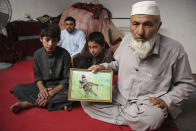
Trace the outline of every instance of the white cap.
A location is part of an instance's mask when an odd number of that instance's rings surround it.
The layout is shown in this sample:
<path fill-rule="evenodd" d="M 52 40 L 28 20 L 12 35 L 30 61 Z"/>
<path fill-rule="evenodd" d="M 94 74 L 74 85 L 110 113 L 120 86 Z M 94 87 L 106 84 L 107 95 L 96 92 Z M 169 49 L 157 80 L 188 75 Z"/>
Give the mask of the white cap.
<path fill-rule="evenodd" d="M 160 11 L 158 6 L 156 2 L 154 1 L 140 1 L 142 2 L 138 2 L 133 5 L 132 8 L 131 16 L 133 15 L 140 14 L 155 15 L 160 15 Z"/>

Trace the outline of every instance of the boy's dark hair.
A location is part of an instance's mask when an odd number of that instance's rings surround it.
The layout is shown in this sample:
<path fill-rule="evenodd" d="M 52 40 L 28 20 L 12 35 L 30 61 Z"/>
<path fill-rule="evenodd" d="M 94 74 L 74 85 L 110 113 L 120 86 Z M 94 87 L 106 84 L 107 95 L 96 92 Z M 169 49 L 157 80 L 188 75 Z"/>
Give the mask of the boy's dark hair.
<path fill-rule="evenodd" d="M 41 38 L 45 37 L 49 37 L 53 39 L 57 39 L 60 40 L 60 36 L 61 32 L 60 27 L 56 24 L 46 24 L 42 29 L 40 35 Z"/>
<path fill-rule="evenodd" d="M 95 42 L 100 45 L 103 46 L 104 46 L 105 42 L 103 34 L 100 32 L 93 32 L 89 34 L 87 40 L 87 42 L 92 41 L 90 42 Z"/>
<path fill-rule="evenodd" d="M 64 22 L 67 21 L 72 21 L 74 24 L 76 20 L 72 17 L 71 16 L 66 18 L 65 18 Z"/>

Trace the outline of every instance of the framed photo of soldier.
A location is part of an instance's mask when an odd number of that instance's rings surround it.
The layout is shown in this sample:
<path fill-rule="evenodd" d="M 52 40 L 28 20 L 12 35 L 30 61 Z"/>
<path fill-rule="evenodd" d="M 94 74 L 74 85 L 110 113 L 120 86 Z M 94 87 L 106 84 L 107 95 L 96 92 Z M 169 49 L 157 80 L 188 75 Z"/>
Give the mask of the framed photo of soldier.
<path fill-rule="evenodd" d="M 109 70 L 102 70 L 93 74 L 91 71 L 92 70 L 71 68 L 70 70 L 69 85 L 68 96 L 68 100 L 76 101 L 80 101 L 99 102 L 112 102 L 112 85 L 113 75 L 113 71 Z"/>

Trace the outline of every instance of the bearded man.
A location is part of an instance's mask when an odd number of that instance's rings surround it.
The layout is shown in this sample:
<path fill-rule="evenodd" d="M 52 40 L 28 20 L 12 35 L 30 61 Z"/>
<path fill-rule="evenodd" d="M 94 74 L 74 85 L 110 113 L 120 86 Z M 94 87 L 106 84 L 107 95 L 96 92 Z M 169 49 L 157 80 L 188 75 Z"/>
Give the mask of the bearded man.
<path fill-rule="evenodd" d="M 184 100 L 188 99 L 195 89 L 196 85 L 192 76 L 190 67 L 187 55 L 180 43 L 176 41 L 159 34 L 158 31 L 161 25 L 160 13 L 159 8 L 155 1 L 142 1 L 133 5 L 130 20 L 130 30 L 131 32 L 124 37 L 121 44 L 114 55 L 115 60 L 110 63 L 103 63 L 99 65 L 95 65 L 88 68 L 94 72 L 105 69 L 118 71 L 118 86 L 113 89 L 113 101 L 111 104 L 107 103 L 98 103 L 82 102 L 82 106 L 85 112 L 93 118 L 118 125 L 128 125 L 133 130 L 139 131 L 154 130 L 160 127 L 165 118 L 170 114 L 175 119 L 181 111 L 180 106 Z"/>
<path fill-rule="evenodd" d="M 58 46 L 59 46 L 67 50 L 71 56 L 71 60 L 73 64 L 73 59 L 75 55 L 81 52 L 84 47 L 84 46 L 86 42 L 86 37 L 83 31 L 78 29 L 76 29 L 76 21 L 73 17 L 69 16 L 71 17 L 66 17 L 64 21 L 65 27 L 65 29 L 61 31 L 61 38 L 58 44 Z"/>

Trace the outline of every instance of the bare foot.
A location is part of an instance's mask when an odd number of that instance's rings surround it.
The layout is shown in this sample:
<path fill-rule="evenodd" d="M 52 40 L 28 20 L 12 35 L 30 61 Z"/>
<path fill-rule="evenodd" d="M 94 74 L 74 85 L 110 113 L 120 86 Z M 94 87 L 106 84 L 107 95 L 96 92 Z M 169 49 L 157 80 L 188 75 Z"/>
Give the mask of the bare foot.
<path fill-rule="evenodd" d="M 72 110 L 72 106 L 70 105 L 67 106 L 66 107 L 65 105 L 64 110 L 71 111 Z"/>
<path fill-rule="evenodd" d="M 33 104 L 26 101 L 21 101 L 23 102 L 17 102 L 10 107 L 10 109 L 13 113 L 17 113 L 24 109 L 29 108 L 35 106 Z"/>

